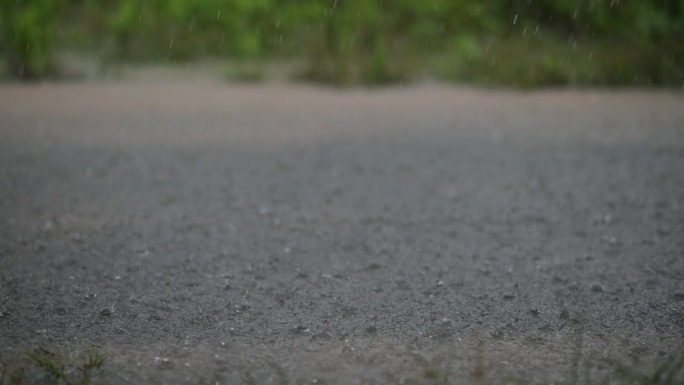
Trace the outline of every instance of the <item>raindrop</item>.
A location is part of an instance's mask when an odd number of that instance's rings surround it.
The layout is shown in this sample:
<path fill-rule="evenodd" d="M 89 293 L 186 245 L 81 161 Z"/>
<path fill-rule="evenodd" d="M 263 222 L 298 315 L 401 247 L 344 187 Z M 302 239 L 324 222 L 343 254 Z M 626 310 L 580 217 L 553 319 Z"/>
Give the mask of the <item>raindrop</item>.
<path fill-rule="evenodd" d="M 513 24 L 514 26 L 517 22 L 518 18 L 518 14 L 516 14 L 513 20 Z"/>
<path fill-rule="evenodd" d="M 216 20 L 219 20 L 221 14 L 221 10 L 219 10 L 216 17 Z"/>
<path fill-rule="evenodd" d="M 167 370 L 171 369 L 175 366 L 173 361 L 167 358 L 165 358 L 155 357 L 154 360 L 158 367 L 163 370 Z"/>

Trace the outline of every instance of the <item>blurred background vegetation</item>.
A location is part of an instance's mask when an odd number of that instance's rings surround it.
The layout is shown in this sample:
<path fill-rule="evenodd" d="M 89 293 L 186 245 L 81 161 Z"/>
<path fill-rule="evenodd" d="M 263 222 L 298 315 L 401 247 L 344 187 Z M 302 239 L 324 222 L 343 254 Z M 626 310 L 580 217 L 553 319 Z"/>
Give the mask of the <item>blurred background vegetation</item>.
<path fill-rule="evenodd" d="M 32 79 L 59 76 L 60 70 L 55 54 L 63 51 L 89 53 L 105 68 L 118 63 L 182 63 L 209 57 L 243 64 L 234 74 L 235 79 L 260 80 L 263 63 L 295 63 L 291 76 L 338 85 L 401 83 L 431 79 L 487 85 L 526 87 L 568 85 L 648 85 L 680 87 L 684 86 L 684 0 L 424 0 L 14 0 L 0 0 L 0 56 L 5 78 Z"/>

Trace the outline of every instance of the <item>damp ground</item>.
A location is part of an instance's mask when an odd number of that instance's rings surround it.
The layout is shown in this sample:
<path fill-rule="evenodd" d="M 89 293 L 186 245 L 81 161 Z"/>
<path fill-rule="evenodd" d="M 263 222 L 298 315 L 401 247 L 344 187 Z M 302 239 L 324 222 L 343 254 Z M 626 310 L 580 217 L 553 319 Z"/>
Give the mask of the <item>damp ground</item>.
<path fill-rule="evenodd" d="M 0 358 L 7 369 L 37 349 L 57 356 L 95 350 L 107 359 L 93 383 L 261 384 L 560 383 L 632 383 L 669 362 L 680 369 L 684 321 L 684 97 L 679 92 L 634 90 L 549 90 L 521 92 L 424 85 L 373 90 L 336 90 L 292 84 L 232 85 L 204 79 L 181 82 L 2 85 L 0 91 Z"/>

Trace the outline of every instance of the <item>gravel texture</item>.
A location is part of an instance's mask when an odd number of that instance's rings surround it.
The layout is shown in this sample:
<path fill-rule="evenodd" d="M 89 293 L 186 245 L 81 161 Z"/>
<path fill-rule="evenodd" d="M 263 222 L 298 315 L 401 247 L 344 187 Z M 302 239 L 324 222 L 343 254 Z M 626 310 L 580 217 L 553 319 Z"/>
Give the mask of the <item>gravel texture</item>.
<path fill-rule="evenodd" d="M 378 90 L 336 90 L 293 85 L 242 86 L 197 82 L 165 84 L 72 84 L 4 85 L 0 87 L 0 358 L 9 362 L 38 346 L 60 350 L 99 349 L 109 358 L 96 383 L 260 384 L 579 383 L 616 379 L 615 368 L 629 367 L 648 372 L 656 364 L 683 352 L 684 330 L 684 96 L 677 92 L 632 90 L 496 91 L 428 85 Z"/>

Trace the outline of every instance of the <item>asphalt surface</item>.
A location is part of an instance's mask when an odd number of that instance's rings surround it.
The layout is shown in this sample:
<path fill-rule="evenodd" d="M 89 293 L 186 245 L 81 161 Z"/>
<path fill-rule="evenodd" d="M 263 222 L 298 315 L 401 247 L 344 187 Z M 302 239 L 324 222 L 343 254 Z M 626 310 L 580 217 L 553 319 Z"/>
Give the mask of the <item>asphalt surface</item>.
<path fill-rule="evenodd" d="M 373 384 L 398 383 L 591 383 L 615 378 L 615 368 L 629 367 L 648 372 L 656 364 L 684 352 L 684 97 L 680 91 L 491 91 L 430 85 L 380 90 L 334 90 L 292 85 L 239 86 L 197 82 L 166 84 L 121 84 L 5 85 L 0 88 L 0 359 L 9 362 L 39 346 L 65 351 L 94 348 L 106 353 L 109 361 L 95 383 L 177 383 L 182 384 L 283 383 Z"/>

